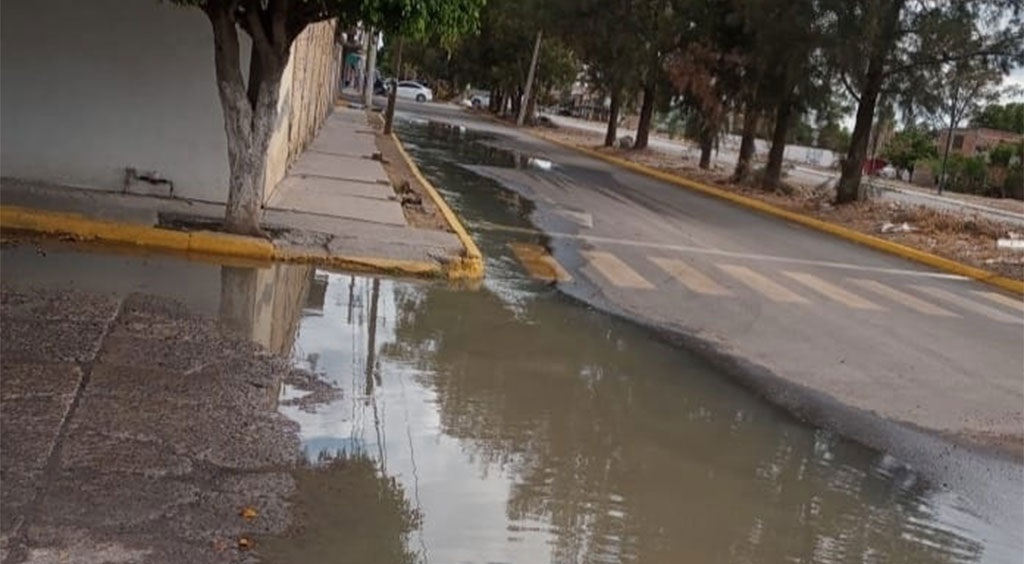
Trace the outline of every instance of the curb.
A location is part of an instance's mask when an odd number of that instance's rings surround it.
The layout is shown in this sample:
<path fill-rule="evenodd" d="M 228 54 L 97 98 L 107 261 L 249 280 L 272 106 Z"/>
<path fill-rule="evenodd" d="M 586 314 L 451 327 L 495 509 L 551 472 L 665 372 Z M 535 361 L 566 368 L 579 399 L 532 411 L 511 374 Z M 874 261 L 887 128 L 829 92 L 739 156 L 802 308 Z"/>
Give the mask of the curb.
<path fill-rule="evenodd" d="M 860 244 L 949 272 L 984 282 L 1019 295 L 1024 295 L 1024 281 L 1014 280 L 994 273 L 904 245 L 857 231 L 803 214 L 791 211 L 745 196 L 655 169 L 598 151 L 563 141 L 535 131 L 527 131 L 530 135 L 562 147 L 571 149 L 640 174 L 721 199 L 780 218 Z"/>
<path fill-rule="evenodd" d="M 478 279 L 484 276 L 484 267 L 482 254 L 468 232 L 437 190 L 422 174 L 420 170 L 410 157 L 397 135 L 391 133 L 390 135 L 401 155 L 418 181 L 423 185 L 429 196 L 455 234 L 463 245 L 465 250 L 464 255 L 448 263 L 445 270 L 450 279 Z"/>
<path fill-rule="evenodd" d="M 248 259 L 263 263 L 275 260 L 287 262 L 314 263 L 334 268 L 361 272 L 423 277 L 440 277 L 445 274 L 440 266 L 434 263 L 377 258 L 330 255 L 304 250 L 278 247 L 265 239 L 210 231 L 179 231 L 137 224 L 89 218 L 79 214 L 35 209 L 13 206 L 0 206 L 0 228 L 24 230 L 51 235 L 69 235 L 79 240 L 92 240 L 150 249 Z"/>
<path fill-rule="evenodd" d="M 92 219 L 79 214 L 42 210 L 13 206 L 0 206 L 0 227 L 7 229 L 19 229 L 53 235 L 70 235 L 78 239 L 103 241 L 135 246 L 175 251 L 232 256 L 266 261 L 273 258 L 275 251 L 274 246 L 268 241 L 257 238 L 207 231 L 187 232 L 115 221 Z"/>

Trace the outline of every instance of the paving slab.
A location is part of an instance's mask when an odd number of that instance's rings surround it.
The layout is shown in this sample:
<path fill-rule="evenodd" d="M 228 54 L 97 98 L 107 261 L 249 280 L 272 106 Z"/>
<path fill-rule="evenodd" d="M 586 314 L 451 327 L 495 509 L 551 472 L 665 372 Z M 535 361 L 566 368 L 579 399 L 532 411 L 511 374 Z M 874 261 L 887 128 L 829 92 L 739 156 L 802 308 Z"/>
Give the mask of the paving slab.
<path fill-rule="evenodd" d="M 365 158 L 349 157 L 316 152 L 307 152 L 298 158 L 289 171 L 289 175 L 300 174 L 366 182 L 372 183 L 378 182 L 388 186 L 388 178 L 380 162 Z"/>
<path fill-rule="evenodd" d="M 356 134 L 356 129 L 348 127 L 325 127 L 306 151 L 318 152 L 353 157 L 370 157 L 378 151 L 375 145 L 373 136 Z"/>
<path fill-rule="evenodd" d="M 398 199 L 393 189 L 388 185 L 377 183 L 355 182 L 315 176 L 296 174 L 286 178 L 279 184 L 276 192 L 269 202 L 268 207 L 274 207 L 276 201 L 284 194 L 295 189 L 321 194 L 326 197 L 338 194 L 351 197 L 370 198 L 380 200 L 397 201 Z"/>
<path fill-rule="evenodd" d="M 337 217 L 343 217 L 370 222 L 404 226 L 406 221 L 400 204 L 396 201 L 347 195 L 339 192 L 320 189 L 306 189 L 302 187 L 296 187 L 274 197 L 269 208 L 295 211 Z"/>

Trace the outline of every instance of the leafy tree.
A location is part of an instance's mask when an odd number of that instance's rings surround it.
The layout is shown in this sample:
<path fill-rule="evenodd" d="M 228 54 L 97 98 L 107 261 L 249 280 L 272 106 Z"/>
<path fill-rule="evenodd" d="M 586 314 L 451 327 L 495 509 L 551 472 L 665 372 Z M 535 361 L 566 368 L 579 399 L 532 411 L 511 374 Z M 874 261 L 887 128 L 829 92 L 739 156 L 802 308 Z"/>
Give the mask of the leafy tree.
<path fill-rule="evenodd" d="M 1024 134 L 1024 103 L 994 104 L 989 104 L 975 112 L 970 122 L 973 127 L 984 127 L 998 130 L 1014 132 L 1020 134 Z"/>
<path fill-rule="evenodd" d="M 947 128 L 946 142 L 943 148 L 943 162 L 947 162 L 954 131 L 965 117 L 975 112 L 987 101 L 994 101 L 1000 94 L 996 87 L 1001 79 L 1000 72 L 989 65 L 985 59 L 961 59 L 941 65 L 937 74 L 937 86 L 930 91 L 936 94 L 935 115 L 944 121 Z M 941 193 L 947 180 L 944 170 L 939 175 L 938 191 Z"/>
<path fill-rule="evenodd" d="M 988 165 L 984 155 L 966 156 L 958 154 L 950 154 L 947 159 L 935 158 L 928 161 L 928 165 L 937 178 L 944 170 L 947 176 L 947 189 L 951 191 L 976 194 L 985 194 L 988 190 L 987 182 L 988 178 Z"/>
<path fill-rule="evenodd" d="M 837 69 L 848 92 L 857 102 L 856 122 L 837 186 L 837 203 L 852 202 L 860 197 L 860 179 L 879 98 L 884 92 L 903 99 L 900 106 L 911 107 L 906 100 L 927 91 L 921 79 L 928 70 L 952 61 L 985 58 L 1002 71 L 1021 61 L 1024 36 L 1018 0 L 960 0 L 953 2 L 910 2 L 906 0 L 822 0 L 823 16 L 829 40 L 827 52 L 833 66 Z M 1018 7 L 1007 11 L 1008 6 Z"/>
<path fill-rule="evenodd" d="M 685 0 L 633 0 L 632 15 L 621 33 L 631 33 L 638 44 L 637 73 L 642 89 L 642 101 L 636 135 L 633 149 L 643 149 L 647 147 L 655 107 L 667 99 L 664 91 L 665 77 L 663 63 L 671 51 L 678 46 L 678 34 L 683 27 L 679 26 L 675 16 L 681 13 L 685 14 L 685 6 L 674 6 L 675 1 L 686 4 Z"/>
<path fill-rule="evenodd" d="M 699 167 L 709 169 L 714 142 L 725 125 L 725 119 L 741 88 L 744 68 L 740 42 L 743 38 L 740 21 L 736 18 L 731 4 L 727 2 L 701 2 L 692 4 L 684 13 L 679 25 L 687 32 L 680 34 L 680 46 L 666 61 L 666 70 L 676 93 L 682 96 L 682 104 L 687 111 L 689 129 L 700 145 L 701 153 Z"/>
<path fill-rule="evenodd" d="M 621 110 L 631 89 L 638 80 L 637 71 L 640 51 L 639 43 L 634 35 L 628 32 L 632 15 L 632 0 L 570 0 L 564 3 L 566 10 L 560 21 L 570 24 L 563 32 L 569 46 L 574 49 L 583 65 L 588 82 L 596 87 L 597 92 L 606 94 L 610 101 L 604 146 L 613 146 L 617 137 L 617 129 Z"/>
<path fill-rule="evenodd" d="M 938 154 L 933 137 L 927 133 L 916 129 L 906 129 L 895 134 L 884 147 L 882 153 L 882 158 L 894 166 L 897 172 L 897 178 L 902 179 L 902 171 L 907 171 L 908 179 L 913 176 L 914 169 L 917 163 L 927 159 L 933 158 Z"/>
<path fill-rule="evenodd" d="M 229 162 L 229 189 L 224 228 L 232 233 L 261 234 L 260 223 L 262 215 L 260 192 L 263 185 L 267 151 L 276 120 L 281 78 L 288 63 L 292 43 L 309 24 L 334 18 L 349 22 L 361 19 L 388 30 L 423 31 L 429 27 L 444 36 L 454 36 L 473 24 L 481 0 L 420 0 L 416 2 L 397 0 L 365 0 L 361 3 L 333 0 L 173 0 L 178 4 L 202 10 L 212 25 L 216 82 L 224 116 Z M 238 32 L 239 28 L 252 39 L 248 80 L 243 79 Z"/>
<path fill-rule="evenodd" d="M 845 152 L 848 148 L 850 140 L 850 131 L 846 128 L 835 122 L 829 122 L 820 128 L 818 134 L 818 146 L 825 149 L 840 153 Z"/>

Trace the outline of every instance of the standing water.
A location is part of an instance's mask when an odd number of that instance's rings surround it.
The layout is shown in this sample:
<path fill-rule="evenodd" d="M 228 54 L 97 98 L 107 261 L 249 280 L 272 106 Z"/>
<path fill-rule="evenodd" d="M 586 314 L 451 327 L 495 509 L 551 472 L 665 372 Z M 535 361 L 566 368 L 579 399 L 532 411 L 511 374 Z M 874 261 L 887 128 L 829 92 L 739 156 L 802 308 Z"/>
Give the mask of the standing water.
<path fill-rule="evenodd" d="M 932 485 L 896 459 L 799 422 L 744 391 L 697 358 L 662 341 L 651 332 L 588 307 L 521 273 L 499 232 L 474 233 L 487 258 L 488 277 L 480 289 L 339 274 L 295 265 L 254 268 L 198 264 L 174 259 L 51 251 L 46 259 L 23 247 L 3 250 L 5 278 L 94 289 L 148 292 L 172 296 L 280 353 L 339 390 L 317 399 L 283 385 L 278 408 L 298 423 L 309 467 L 297 469 L 297 508 L 304 525 L 290 537 L 258 540 L 271 562 L 521 562 L 751 562 L 1017 562 L 1020 548 L 1015 523 L 992 522 L 974 514 L 956 493 Z M 508 158 L 470 139 L 456 142 L 428 127 L 405 124 L 402 137 L 465 218 L 525 226 L 530 205 L 465 167 Z"/>

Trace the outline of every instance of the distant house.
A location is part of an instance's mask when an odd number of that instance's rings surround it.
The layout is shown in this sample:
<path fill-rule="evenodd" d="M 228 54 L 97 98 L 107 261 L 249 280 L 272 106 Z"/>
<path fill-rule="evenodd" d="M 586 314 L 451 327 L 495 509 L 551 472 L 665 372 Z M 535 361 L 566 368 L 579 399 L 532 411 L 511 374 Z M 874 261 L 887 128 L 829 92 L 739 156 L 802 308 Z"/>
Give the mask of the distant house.
<path fill-rule="evenodd" d="M 215 80 L 213 38 L 208 19 L 198 10 L 156 0 L 4 0 L 0 6 L 0 114 L 0 157 L 3 177 L 54 185 L 98 190 L 134 192 L 221 203 L 227 200 L 229 173 L 226 134 Z M 295 40 L 280 89 L 279 116 L 267 155 L 264 194 L 265 202 L 293 159 L 305 147 L 333 107 L 340 70 L 340 50 L 335 41 L 335 21 L 312 24 Z M 249 40 L 240 32 L 243 73 L 248 70 Z"/>
<path fill-rule="evenodd" d="M 973 156 L 987 152 L 1001 143 L 1018 143 L 1024 138 L 1021 134 L 993 129 L 985 128 L 952 129 L 952 143 L 950 147 L 950 154 L 960 154 L 964 156 Z M 946 129 L 941 131 L 938 141 L 938 149 L 940 156 L 944 152 L 950 131 Z"/>

